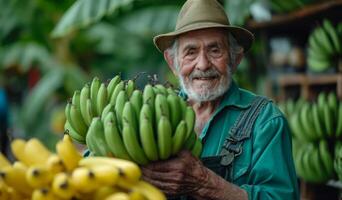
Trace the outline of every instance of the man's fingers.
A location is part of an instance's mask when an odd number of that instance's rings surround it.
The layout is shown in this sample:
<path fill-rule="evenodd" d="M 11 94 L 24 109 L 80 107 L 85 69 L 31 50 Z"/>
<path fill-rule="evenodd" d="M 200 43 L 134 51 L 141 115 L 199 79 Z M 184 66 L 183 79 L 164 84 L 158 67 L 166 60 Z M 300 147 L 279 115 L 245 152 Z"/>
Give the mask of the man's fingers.
<path fill-rule="evenodd" d="M 154 171 L 147 168 L 142 168 L 143 177 L 148 177 L 155 180 L 164 181 L 170 182 L 170 181 L 174 182 L 178 182 L 183 180 L 184 176 L 179 170 L 177 170 L 165 172 Z"/>

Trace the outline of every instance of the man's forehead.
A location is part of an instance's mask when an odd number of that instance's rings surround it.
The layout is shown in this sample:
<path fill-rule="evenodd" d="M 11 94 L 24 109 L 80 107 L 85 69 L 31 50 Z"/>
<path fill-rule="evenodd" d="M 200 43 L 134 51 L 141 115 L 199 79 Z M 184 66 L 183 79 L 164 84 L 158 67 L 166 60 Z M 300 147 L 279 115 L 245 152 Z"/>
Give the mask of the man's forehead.
<path fill-rule="evenodd" d="M 191 31 L 183 34 L 179 36 L 179 42 L 180 46 L 188 45 L 189 44 L 193 44 L 197 42 L 201 41 L 205 43 L 221 43 L 225 41 L 227 33 L 223 30 L 218 28 L 212 28 L 208 29 L 204 29 Z"/>

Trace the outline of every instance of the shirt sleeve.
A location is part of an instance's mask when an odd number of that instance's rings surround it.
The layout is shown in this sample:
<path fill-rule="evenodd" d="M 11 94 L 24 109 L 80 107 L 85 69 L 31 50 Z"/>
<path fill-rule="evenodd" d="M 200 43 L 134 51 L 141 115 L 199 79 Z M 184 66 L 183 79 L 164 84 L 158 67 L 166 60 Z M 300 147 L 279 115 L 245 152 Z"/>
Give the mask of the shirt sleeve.
<path fill-rule="evenodd" d="M 291 136 L 286 119 L 282 116 L 278 116 L 273 118 L 266 122 L 256 127 L 255 129 L 253 141 L 253 151 L 250 171 L 247 184 L 241 185 L 241 188 L 247 191 L 250 200 L 279 200 L 288 199 L 295 200 L 299 200 L 299 192 L 296 173 L 292 156 Z"/>

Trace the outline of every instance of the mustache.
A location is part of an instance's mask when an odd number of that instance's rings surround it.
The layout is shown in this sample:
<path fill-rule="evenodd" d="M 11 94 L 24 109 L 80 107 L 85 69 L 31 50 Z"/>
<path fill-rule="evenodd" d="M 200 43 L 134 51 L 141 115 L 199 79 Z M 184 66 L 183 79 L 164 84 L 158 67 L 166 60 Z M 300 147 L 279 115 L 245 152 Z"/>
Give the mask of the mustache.
<path fill-rule="evenodd" d="M 189 79 L 192 80 L 196 78 L 216 78 L 220 76 L 220 74 L 215 68 L 211 68 L 205 71 L 198 70 L 194 70 L 189 76 Z"/>

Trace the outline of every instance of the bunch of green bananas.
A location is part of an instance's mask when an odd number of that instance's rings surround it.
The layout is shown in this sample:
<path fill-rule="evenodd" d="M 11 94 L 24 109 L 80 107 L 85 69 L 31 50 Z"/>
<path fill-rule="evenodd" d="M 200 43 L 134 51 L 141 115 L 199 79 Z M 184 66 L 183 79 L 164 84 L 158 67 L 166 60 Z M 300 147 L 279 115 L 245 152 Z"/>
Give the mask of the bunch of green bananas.
<path fill-rule="evenodd" d="M 23 200 L 27 199 L 38 200 L 69 200 L 73 199 L 86 200 L 90 199 L 103 200 L 121 199 L 140 200 L 161 200 L 166 199 L 164 195 L 158 189 L 147 183 L 141 180 L 141 172 L 139 166 L 133 162 L 116 158 L 102 157 L 92 157 L 82 158 L 78 150 L 71 140 L 70 136 L 66 134 L 56 145 L 56 154 L 51 152 L 38 140 L 34 138 L 27 141 L 20 139 L 15 139 L 11 144 L 11 148 L 14 155 L 17 160 L 12 164 L 5 156 L 0 153 L 0 200 Z"/>
<path fill-rule="evenodd" d="M 65 111 L 67 122 L 66 120 L 65 128 L 73 139 L 81 143 L 85 143 L 93 155 L 98 156 L 112 156 L 133 161 L 139 164 L 144 165 L 151 161 L 164 160 L 177 153 L 184 148 L 190 150 L 194 155 L 198 157 L 202 150 L 202 144 L 194 131 L 195 118 L 195 114 L 192 107 L 188 106 L 184 100 L 176 94 L 174 90 L 159 84 L 153 85 L 147 84 L 142 91 L 137 89 L 134 81 L 130 80 L 124 81 L 117 75 L 109 81 L 107 86 L 95 77 L 90 85 L 86 84 L 81 91 L 75 91 L 71 102 L 67 104 Z"/>
<path fill-rule="evenodd" d="M 293 110 L 291 115 L 288 116 L 288 119 L 292 134 L 297 140 L 310 142 L 313 141 L 317 141 L 323 139 L 342 138 L 342 123 L 339 122 L 342 120 L 342 102 L 338 100 L 334 92 L 326 93 L 322 92 L 318 94 L 317 102 L 313 103 L 306 101 L 300 102 L 301 107 L 298 107 L 298 110 Z"/>
<path fill-rule="evenodd" d="M 323 25 L 318 27 L 310 34 L 308 42 L 308 49 L 307 64 L 309 69 L 313 72 L 323 72 L 331 68 L 336 68 L 336 67 L 340 68 L 342 64 L 342 49 L 341 45 L 342 37 L 342 22 L 335 28 L 330 21 L 326 19 L 323 20 Z"/>
<path fill-rule="evenodd" d="M 298 176 L 304 180 L 308 182 L 317 183 L 324 183 L 331 179 L 335 177 L 333 156 L 330 152 L 328 144 L 326 140 L 319 140 L 318 144 L 314 143 L 301 143 L 298 146 L 299 141 L 294 140 L 294 144 L 295 148 L 293 152 L 296 171 Z"/>

